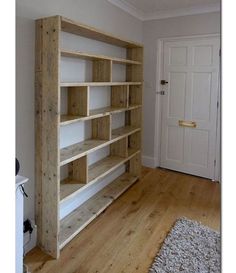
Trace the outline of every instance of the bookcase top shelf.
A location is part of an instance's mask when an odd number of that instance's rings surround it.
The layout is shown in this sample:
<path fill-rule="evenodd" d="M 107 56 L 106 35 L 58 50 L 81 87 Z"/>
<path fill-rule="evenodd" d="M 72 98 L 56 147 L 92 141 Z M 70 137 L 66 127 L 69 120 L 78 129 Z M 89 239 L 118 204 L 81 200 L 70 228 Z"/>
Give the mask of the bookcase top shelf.
<path fill-rule="evenodd" d="M 116 36 L 116 37 L 111 34 L 83 24 L 77 22 L 67 18 L 60 16 L 59 16 L 61 20 L 61 30 L 65 32 L 71 33 L 77 35 L 92 39 L 99 41 L 126 48 L 137 48 L 135 47 L 143 48 L 142 44 L 136 43 L 131 41 L 125 40 L 121 38 Z"/>
<path fill-rule="evenodd" d="M 91 60 L 106 60 L 111 61 L 114 63 L 120 64 L 141 65 L 141 62 L 133 60 L 124 59 L 115 57 L 111 57 L 103 55 L 99 55 L 87 53 L 82 52 L 78 51 L 62 50 L 61 51 L 61 56 L 66 57 L 78 58 L 82 59 Z"/>

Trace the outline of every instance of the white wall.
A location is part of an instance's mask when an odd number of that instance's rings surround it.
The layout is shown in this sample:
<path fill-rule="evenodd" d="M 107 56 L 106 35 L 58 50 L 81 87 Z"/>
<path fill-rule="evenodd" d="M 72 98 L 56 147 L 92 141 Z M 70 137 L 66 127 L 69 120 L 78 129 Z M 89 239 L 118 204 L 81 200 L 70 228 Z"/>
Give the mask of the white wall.
<path fill-rule="evenodd" d="M 143 26 L 144 60 L 144 102 L 143 100 L 144 108 L 144 125 L 143 148 L 143 164 L 155 167 L 155 162 L 159 162 L 157 157 L 155 160 L 154 143 L 158 141 L 155 137 L 155 108 L 157 85 L 156 78 L 157 72 L 157 39 L 166 37 L 185 36 L 220 33 L 220 12 L 215 13 L 210 13 L 195 15 L 148 21 L 144 22 Z"/>
<path fill-rule="evenodd" d="M 17 0 L 16 3 L 17 10 L 16 11 L 17 18 L 16 19 L 16 157 L 19 159 L 21 167 L 20 174 L 29 177 L 30 181 L 26 187 L 26 191 L 30 197 L 25 200 L 24 218 L 34 219 L 34 162 L 35 145 L 34 140 L 34 51 L 35 41 L 34 20 L 38 18 L 54 15 L 61 15 L 81 22 L 97 28 L 136 42 L 142 42 L 142 22 L 104 0 L 23 0 Z"/>

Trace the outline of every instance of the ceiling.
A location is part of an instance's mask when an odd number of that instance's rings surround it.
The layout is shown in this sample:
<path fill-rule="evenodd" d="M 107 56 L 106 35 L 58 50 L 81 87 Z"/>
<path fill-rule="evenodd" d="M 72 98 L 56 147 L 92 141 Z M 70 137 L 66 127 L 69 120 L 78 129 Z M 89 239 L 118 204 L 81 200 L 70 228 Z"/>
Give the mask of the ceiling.
<path fill-rule="evenodd" d="M 220 6 L 221 0 L 107 0 L 111 3 L 141 20 L 148 20 L 165 18 L 172 17 L 187 15 L 203 13 L 220 11 Z"/>

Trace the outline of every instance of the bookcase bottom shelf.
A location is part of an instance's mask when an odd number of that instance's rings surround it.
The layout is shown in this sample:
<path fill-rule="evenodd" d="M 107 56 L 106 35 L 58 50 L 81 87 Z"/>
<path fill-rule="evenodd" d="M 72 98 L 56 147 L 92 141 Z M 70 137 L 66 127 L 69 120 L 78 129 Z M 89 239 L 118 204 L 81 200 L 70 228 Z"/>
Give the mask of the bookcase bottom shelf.
<path fill-rule="evenodd" d="M 59 245 L 60 249 L 61 249 L 80 232 L 84 228 L 94 219 L 100 214 L 115 200 L 124 192 L 135 182 L 138 180 L 138 176 L 135 176 L 128 173 L 124 173 L 107 186 L 92 197 L 88 200 L 82 205 L 60 221 L 60 226 Z"/>

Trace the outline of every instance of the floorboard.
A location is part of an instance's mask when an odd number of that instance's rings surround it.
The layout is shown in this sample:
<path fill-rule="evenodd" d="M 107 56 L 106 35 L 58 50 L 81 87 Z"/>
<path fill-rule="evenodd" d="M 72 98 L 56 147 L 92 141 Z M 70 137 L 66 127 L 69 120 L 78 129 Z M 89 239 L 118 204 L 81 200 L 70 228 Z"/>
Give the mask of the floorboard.
<path fill-rule="evenodd" d="M 54 260 L 45 254 L 38 248 L 33 249 L 25 258 L 25 262 L 29 267 L 31 273 L 124 273 L 143 273 L 148 272 L 148 269 L 161 246 L 164 239 L 177 218 L 184 216 L 199 221 L 212 228 L 218 230 L 220 229 L 220 184 L 198 177 L 162 169 L 155 169 L 143 168 L 142 179 L 135 184 L 125 193 L 109 207 L 96 219 L 91 223 L 63 249 L 59 260 Z"/>

